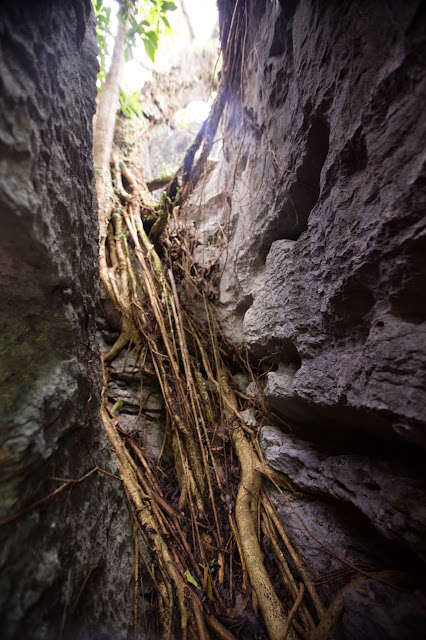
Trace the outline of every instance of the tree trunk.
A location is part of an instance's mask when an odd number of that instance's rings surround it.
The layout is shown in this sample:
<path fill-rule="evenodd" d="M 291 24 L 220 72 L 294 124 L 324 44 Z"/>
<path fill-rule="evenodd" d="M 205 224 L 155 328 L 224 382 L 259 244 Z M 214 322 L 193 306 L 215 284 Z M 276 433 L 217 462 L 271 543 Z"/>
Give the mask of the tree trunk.
<path fill-rule="evenodd" d="M 189 34 L 190 40 L 192 43 L 195 39 L 195 36 L 193 28 L 186 5 L 184 0 L 181 0 L 180 4 L 183 15 L 185 19 Z"/>
<path fill-rule="evenodd" d="M 93 153 L 98 203 L 98 211 L 100 234 L 103 232 L 106 218 L 107 188 L 110 181 L 110 158 L 113 140 L 116 114 L 119 102 L 120 80 L 124 66 L 124 34 L 126 27 L 119 20 L 117 35 L 115 41 L 111 65 L 99 98 L 96 119 L 94 125 L 94 136 Z"/>

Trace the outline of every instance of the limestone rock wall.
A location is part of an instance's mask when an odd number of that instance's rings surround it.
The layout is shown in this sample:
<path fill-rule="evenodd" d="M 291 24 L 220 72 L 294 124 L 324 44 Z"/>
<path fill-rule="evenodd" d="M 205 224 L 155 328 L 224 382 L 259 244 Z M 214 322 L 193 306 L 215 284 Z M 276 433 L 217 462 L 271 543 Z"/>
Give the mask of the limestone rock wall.
<path fill-rule="evenodd" d="M 19 0 L 3 2 L 0 12 L 0 291 L 0 459 L 0 519 L 16 513 L 61 486 L 61 478 L 79 479 L 97 465 L 113 474 L 116 470 L 98 416 L 101 379 L 94 329 L 94 313 L 98 290 L 97 243 L 97 211 L 92 160 L 92 119 L 95 107 L 97 62 L 94 24 L 89 0 L 30 2 Z M 131 619 L 133 550 L 132 531 L 120 481 L 97 471 L 79 484 L 74 484 L 45 503 L 0 527 L 0 638 L 126 638 Z"/>
<path fill-rule="evenodd" d="M 269 405 L 290 427 L 264 427 L 260 437 L 269 464 L 289 475 L 304 496 L 290 506 L 281 500 L 280 512 L 316 577 L 342 566 L 307 531 L 295 515 L 294 508 L 312 533 L 342 557 L 372 567 L 422 570 L 426 518 L 424 498 L 425 479 L 422 448 L 426 445 L 425 322 L 425 123 L 422 111 L 425 99 L 426 6 L 424 2 L 350 2 L 299 0 L 272 2 L 248 0 L 238 6 L 247 27 L 241 71 L 228 97 L 215 167 L 192 199 L 192 219 L 198 244 L 196 255 L 200 264 L 220 263 L 220 304 L 229 336 L 265 362 L 264 393 Z M 421 638 L 426 613 L 416 590 L 399 595 L 381 584 L 345 594 L 344 634 L 348 638 Z M 232 2 L 220 2 L 222 13 L 232 15 Z"/>
<path fill-rule="evenodd" d="M 424 207 L 425 130 L 421 110 L 425 95 L 424 57 L 424 4 L 418 1 L 389 3 L 301 2 L 261 3 L 246 3 L 249 19 L 241 81 L 229 97 L 223 135 L 223 157 L 202 196 L 206 211 L 210 208 L 228 230 L 227 255 L 222 257 L 221 300 L 238 336 L 258 355 L 274 351 L 277 369 L 269 378 L 267 393 L 274 406 L 297 423 L 315 422 L 317 429 L 362 427 L 369 433 L 424 445 L 424 379 L 425 309 L 422 291 L 425 246 Z"/>

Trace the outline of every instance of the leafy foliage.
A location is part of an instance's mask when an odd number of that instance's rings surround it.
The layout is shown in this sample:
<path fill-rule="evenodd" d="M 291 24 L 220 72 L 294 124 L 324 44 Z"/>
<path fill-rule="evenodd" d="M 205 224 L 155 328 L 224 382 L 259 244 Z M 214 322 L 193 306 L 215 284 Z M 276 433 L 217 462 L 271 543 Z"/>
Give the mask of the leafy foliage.
<path fill-rule="evenodd" d="M 185 575 L 189 583 L 196 587 L 199 591 L 201 589 L 200 585 L 198 583 L 192 575 L 190 571 L 187 569 L 186 568 Z"/>
<path fill-rule="evenodd" d="M 169 164 L 165 162 L 163 162 L 161 166 L 162 169 L 159 177 L 162 178 L 173 175 L 177 170 L 178 168 L 179 167 L 174 164 Z"/>
<path fill-rule="evenodd" d="M 153 62 L 158 46 L 159 33 L 171 28 L 167 16 L 167 12 L 176 10 L 177 6 L 172 0 L 121 0 L 118 18 L 122 25 L 128 25 L 125 34 L 125 61 L 133 59 L 133 51 L 137 45 L 138 39 L 142 40 L 147 55 Z M 99 52 L 100 71 L 98 75 L 98 86 L 101 90 L 107 74 L 107 63 L 110 56 L 108 41 L 113 35 L 111 31 L 111 8 L 106 6 L 103 0 L 92 0 L 97 22 L 97 36 Z"/>
<path fill-rule="evenodd" d="M 141 106 L 140 99 L 140 90 L 126 92 L 121 88 L 120 93 L 119 112 L 126 117 L 130 119 L 134 117 L 141 117 L 143 114 L 143 110 Z"/>
<path fill-rule="evenodd" d="M 112 37 L 111 28 L 111 8 L 104 5 L 102 0 L 92 0 L 97 23 L 96 30 L 99 54 L 99 58 L 100 70 L 97 77 L 99 89 L 102 87 L 107 75 L 107 61 L 110 55 L 108 47 L 107 36 Z"/>

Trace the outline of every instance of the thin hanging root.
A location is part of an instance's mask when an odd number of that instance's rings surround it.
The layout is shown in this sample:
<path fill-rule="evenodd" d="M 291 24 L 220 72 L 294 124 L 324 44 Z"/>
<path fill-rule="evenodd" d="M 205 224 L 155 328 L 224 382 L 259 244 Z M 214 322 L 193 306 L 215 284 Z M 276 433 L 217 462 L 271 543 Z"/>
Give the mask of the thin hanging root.
<path fill-rule="evenodd" d="M 262 520 L 262 529 L 269 538 L 271 542 L 283 583 L 291 594 L 293 598 L 297 599 L 299 591 L 295 580 L 292 574 L 289 566 L 283 554 L 275 537 L 275 532 L 272 528 L 272 524 L 269 523 L 267 513 Z M 300 609 L 300 616 L 307 629 L 311 630 L 315 629 L 315 625 L 307 608 L 302 601 Z"/>
<path fill-rule="evenodd" d="M 137 640 L 138 636 L 138 630 L 139 622 L 138 624 L 139 612 L 138 608 L 139 592 L 138 586 L 139 580 L 139 552 L 138 535 L 137 530 L 134 535 L 134 588 L 133 619 L 133 634 L 134 640 Z"/>
<path fill-rule="evenodd" d="M 287 621 L 281 636 L 281 640 L 287 640 L 290 626 L 302 602 L 304 593 L 304 587 L 303 583 L 299 583 L 299 591 L 295 602 L 293 606 L 288 615 Z"/>
<path fill-rule="evenodd" d="M 291 544 L 283 525 L 277 515 L 268 496 L 264 494 L 262 502 L 265 509 L 275 526 L 290 555 L 290 556 L 303 580 L 316 609 L 319 619 L 323 614 L 325 609 L 310 578 L 302 564 L 301 560 Z"/>
<path fill-rule="evenodd" d="M 180 512 L 187 503 L 189 492 L 188 483 L 188 479 L 184 471 L 184 463 L 182 459 L 182 449 L 179 440 L 178 432 L 173 431 L 171 435 L 171 444 L 174 457 L 175 468 L 180 489 L 180 496 L 178 506 Z"/>
<path fill-rule="evenodd" d="M 262 473 L 265 473 L 264 465 L 260 462 L 253 446 L 248 440 L 242 427 L 240 426 L 233 430 L 232 437 L 233 443 L 239 459 L 241 471 L 241 478 L 235 508 L 239 538 L 247 571 L 266 625 L 271 640 L 281 640 L 283 628 L 287 625 L 285 612 L 263 564 L 263 554 L 260 548 L 256 528 L 257 503 Z M 227 377 L 220 364 L 220 357 L 216 350 L 215 358 L 218 369 L 218 383 L 214 378 L 208 363 L 207 357 L 199 340 L 197 340 L 208 378 L 216 384 L 221 391 L 221 396 L 227 408 L 228 417 L 240 416 L 235 395 L 227 382 Z M 288 628 L 287 635 L 289 640 L 296 638 L 294 632 Z"/>
<path fill-rule="evenodd" d="M 229 514 L 229 521 L 231 526 L 231 530 L 234 536 L 237 545 L 242 566 L 242 572 L 243 576 L 242 581 L 242 594 L 248 594 L 250 589 L 250 583 L 245 561 L 243 551 L 241 540 L 240 532 L 237 527 L 232 514 Z"/>
<path fill-rule="evenodd" d="M 184 605 L 184 591 L 186 587 L 184 579 L 179 573 L 176 563 L 170 554 L 166 544 L 158 530 L 156 522 L 152 515 L 149 506 L 143 502 L 144 495 L 141 491 L 139 484 L 125 450 L 124 444 L 121 439 L 104 406 L 101 406 L 101 417 L 112 447 L 115 453 L 122 477 L 123 483 L 135 510 L 138 522 L 143 528 L 148 527 L 152 532 L 152 539 L 157 557 L 157 562 L 159 561 L 175 586 L 177 592 L 181 610 Z M 170 582 L 164 579 L 156 581 L 160 596 L 158 601 L 160 622 L 162 630 L 162 640 L 170 640 L 171 635 L 173 612 L 173 599 Z M 191 606 L 196 621 L 199 637 L 208 640 L 201 611 L 201 604 L 197 597 L 191 592 Z"/>
<path fill-rule="evenodd" d="M 191 591 L 191 600 L 192 610 L 194 614 L 197 629 L 198 633 L 197 640 L 210 640 L 206 628 L 203 610 L 202 605 L 197 596 Z"/>
<path fill-rule="evenodd" d="M 207 434 L 203 415 L 192 372 L 191 361 L 185 335 L 184 324 L 175 282 L 171 268 L 168 273 L 173 295 L 171 300 L 177 328 L 182 355 L 188 389 L 190 396 L 192 409 L 194 415 L 203 463 L 209 491 L 210 503 L 214 515 L 219 546 L 222 546 L 222 539 L 214 496 L 210 473 L 208 471 L 208 458 L 202 440 L 202 434 L 199 428 L 199 423 L 201 423 L 212 465 L 215 467 L 214 458 L 211 451 L 208 433 Z"/>

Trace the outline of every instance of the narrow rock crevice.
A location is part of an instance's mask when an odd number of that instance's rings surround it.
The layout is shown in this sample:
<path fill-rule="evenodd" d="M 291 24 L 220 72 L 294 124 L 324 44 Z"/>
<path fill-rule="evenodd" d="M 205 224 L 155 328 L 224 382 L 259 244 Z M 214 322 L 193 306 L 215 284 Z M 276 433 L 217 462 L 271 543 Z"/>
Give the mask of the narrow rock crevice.
<path fill-rule="evenodd" d="M 425 122 L 421 116 L 425 97 L 426 4 L 420 0 L 388 4 L 302 0 L 218 0 L 224 83 L 219 91 L 220 123 L 213 153 L 198 184 L 186 184 L 185 204 L 156 211 L 173 218 L 173 232 L 154 238 L 156 254 L 143 227 L 145 193 L 128 169 L 123 185 L 134 197 L 121 202 L 129 217 L 116 216 L 110 228 L 105 282 L 125 291 L 123 263 L 118 269 L 117 246 L 133 277 L 121 316 L 99 283 L 97 209 L 92 151 L 97 65 L 96 28 L 90 0 L 35 3 L 7 2 L 0 14 L 0 218 L 1 427 L 0 432 L 0 637 L 7 639 L 119 640 L 138 636 L 137 616 L 143 620 L 158 580 L 181 630 L 188 611 L 191 636 L 204 627 L 203 611 L 221 638 L 256 636 L 281 638 L 290 609 L 289 638 L 364 640 L 421 640 L 425 627 L 426 487 L 424 470 L 426 385 L 425 223 Z M 304 586 L 281 581 L 274 542 L 281 523 L 295 550 L 287 564 Z M 108 361 L 100 421 L 102 371 L 99 350 L 108 354 L 122 335 L 125 348 Z M 241 567 L 256 554 L 256 566 L 243 589 Z M 150 170 L 162 165 L 152 136 Z M 302 599 L 309 585 L 317 588 L 321 601 Z M 176 157 L 193 138 L 186 131 L 175 148 Z M 273 597 L 278 617 L 269 615 L 268 595 Z M 131 308 L 134 333 L 123 330 Z M 249 360 L 253 368 L 241 373 L 241 360 Z M 195 287 L 201 286 L 201 302 L 194 303 Z M 158 483 L 148 497 L 148 477 Z M 156 115 L 168 115 L 154 99 Z M 206 301 L 218 303 L 211 314 Z M 154 605 L 148 613 L 161 619 Z"/>

